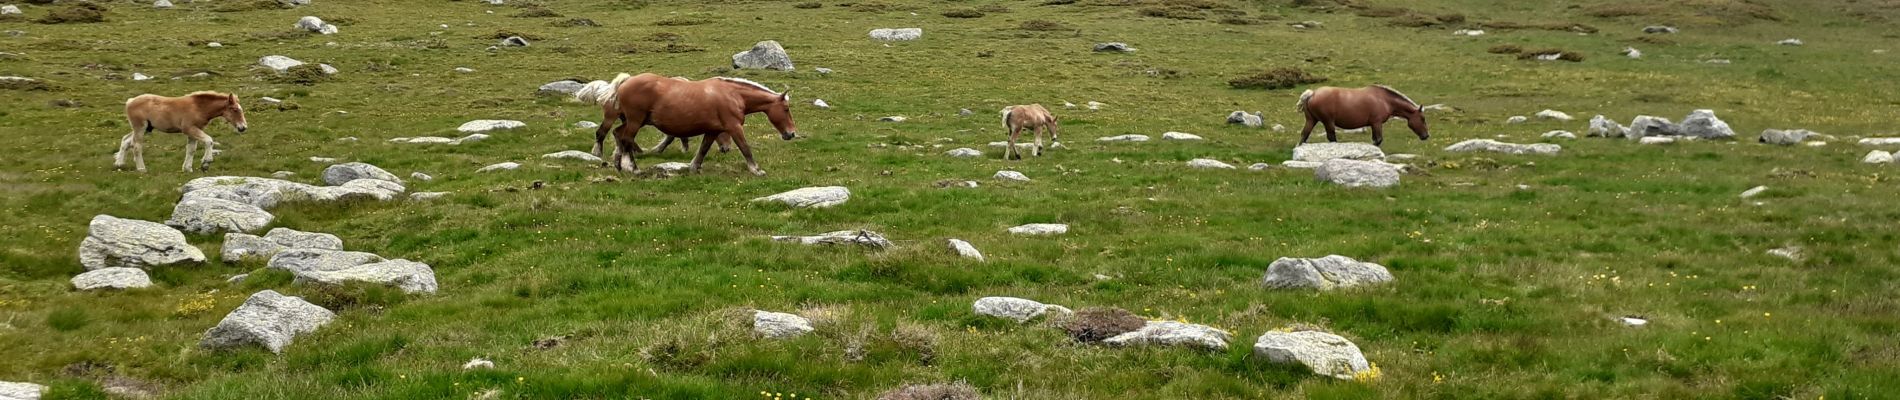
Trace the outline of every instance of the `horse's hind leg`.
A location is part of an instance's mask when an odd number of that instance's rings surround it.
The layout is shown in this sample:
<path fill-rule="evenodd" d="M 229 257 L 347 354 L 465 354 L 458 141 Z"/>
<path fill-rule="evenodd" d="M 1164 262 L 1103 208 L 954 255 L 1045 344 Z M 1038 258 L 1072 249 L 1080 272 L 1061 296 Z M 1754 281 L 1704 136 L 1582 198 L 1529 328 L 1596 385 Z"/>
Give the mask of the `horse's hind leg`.
<path fill-rule="evenodd" d="M 604 150 L 604 142 L 606 138 L 615 126 L 616 122 L 619 122 L 620 117 L 617 112 L 611 111 L 606 111 L 606 116 L 597 128 L 594 145 L 590 152 L 597 157 L 605 157 Z"/>
<path fill-rule="evenodd" d="M 696 174 L 700 172 L 703 161 L 709 151 L 717 138 L 702 138 L 698 151 L 692 160 L 691 165 L 691 171 Z M 714 133 L 713 135 L 719 135 L 719 133 Z"/>
<path fill-rule="evenodd" d="M 1307 143 L 1318 121 L 1312 117 L 1308 115 L 1306 124 L 1301 134 L 1301 138 L 1299 144 L 1303 145 Z"/>
<path fill-rule="evenodd" d="M 1013 125 L 1009 127 L 1010 133 L 1010 138 L 1008 144 L 1005 150 L 1004 160 L 1016 159 L 1022 159 L 1016 145 L 1020 137 L 1021 128 Z M 1014 154 L 1014 158 L 1012 158 L 1012 154 Z"/>
<path fill-rule="evenodd" d="M 722 135 L 717 139 L 721 153 L 728 153 L 734 145 L 734 138 L 727 135 Z M 743 142 L 743 139 L 738 141 Z"/>

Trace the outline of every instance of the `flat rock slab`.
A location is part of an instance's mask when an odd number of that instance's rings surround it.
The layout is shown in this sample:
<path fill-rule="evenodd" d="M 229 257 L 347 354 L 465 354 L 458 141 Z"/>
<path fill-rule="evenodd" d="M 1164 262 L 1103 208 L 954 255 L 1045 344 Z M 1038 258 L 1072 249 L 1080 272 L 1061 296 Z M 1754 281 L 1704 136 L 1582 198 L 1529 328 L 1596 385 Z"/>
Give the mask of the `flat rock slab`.
<path fill-rule="evenodd" d="M 1559 153 L 1562 149 L 1561 145 L 1547 143 L 1527 144 L 1520 144 L 1501 142 L 1489 139 L 1473 139 L 1457 143 L 1447 147 L 1443 150 L 1454 152 L 1484 151 L 1511 154 L 1554 155 Z"/>
<path fill-rule="evenodd" d="M 1341 158 L 1324 161 L 1315 171 L 1317 179 L 1352 188 L 1384 188 L 1398 185 L 1400 181 L 1400 172 L 1399 168 L 1391 164 L 1373 161 L 1361 161 Z"/>
<path fill-rule="evenodd" d="M 397 288 L 407 293 L 417 293 L 432 294 L 439 288 L 433 270 L 427 264 L 400 259 L 370 263 L 334 270 L 305 270 L 293 271 L 298 282 L 316 282 L 333 285 L 339 285 L 352 281 L 368 282 Z"/>
<path fill-rule="evenodd" d="M 951 157 L 962 158 L 969 158 L 980 157 L 984 154 L 979 150 L 968 148 L 959 148 L 947 151 L 944 154 Z"/>
<path fill-rule="evenodd" d="M 974 259 L 979 262 L 986 261 L 985 256 L 969 242 L 959 239 L 952 238 L 947 240 L 950 249 L 955 252 L 960 256 L 964 258 Z"/>
<path fill-rule="evenodd" d="M 1149 321 L 1141 329 L 1120 334 L 1103 340 L 1104 344 L 1120 346 L 1174 346 L 1191 347 L 1209 350 L 1227 350 L 1231 336 L 1229 332 L 1204 325 L 1172 321 Z"/>
<path fill-rule="evenodd" d="M 764 337 L 772 339 L 782 339 L 800 336 L 815 331 L 808 319 L 793 314 L 755 310 L 753 321 L 754 331 Z"/>
<path fill-rule="evenodd" d="M 87 237 L 83 239 L 78 249 L 80 262 L 88 271 L 116 267 L 143 268 L 189 262 L 196 263 L 205 261 L 205 255 L 198 249 L 190 245 L 180 231 L 165 225 L 153 222 L 118 218 L 107 215 L 94 216 L 89 224 Z"/>
<path fill-rule="evenodd" d="M 1238 169 L 1234 166 L 1217 160 L 1207 159 L 1195 159 L 1191 160 L 1186 163 L 1188 167 L 1200 169 Z"/>
<path fill-rule="evenodd" d="M 779 202 L 797 208 L 825 208 L 843 204 L 849 200 L 850 192 L 847 187 L 837 186 L 829 186 L 825 187 L 810 187 L 797 189 L 769 196 L 752 199 L 756 202 Z"/>
<path fill-rule="evenodd" d="M 1102 142 L 1145 142 L 1151 140 L 1151 136 L 1136 134 L 1127 134 L 1121 135 L 1097 138 L 1097 141 Z"/>
<path fill-rule="evenodd" d="M 1297 363 L 1307 367 L 1316 374 L 1349 380 L 1354 379 L 1357 374 L 1371 370 L 1370 363 L 1355 344 L 1341 336 L 1319 331 L 1269 331 L 1258 338 L 1253 351 L 1255 356 L 1264 358 L 1270 363 Z"/>
<path fill-rule="evenodd" d="M 1006 170 L 997 172 L 993 177 L 996 179 L 1025 182 L 1031 181 L 1029 177 L 1019 172 Z"/>
<path fill-rule="evenodd" d="M 774 241 L 795 242 L 807 245 L 855 245 L 878 249 L 891 247 L 892 243 L 881 234 L 876 232 L 865 230 L 849 230 L 845 231 L 838 231 L 809 236 L 771 236 Z"/>
<path fill-rule="evenodd" d="M 1270 288 L 1281 289 L 1312 289 L 1329 290 L 1341 288 L 1384 283 L 1392 281 L 1393 277 L 1386 268 L 1377 264 L 1363 262 L 1339 255 L 1330 255 L 1322 258 L 1280 258 L 1270 265 L 1263 279 L 1263 285 Z"/>
<path fill-rule="evenodd" d="M 274 219 L 274 215 L 254 205 L 217 198 L 201 197 L 186 197 L 175 205 L 171 218 L 164 223 L 187 232 L 202 234 L 225 232 L 252 232 L 269 225 Z"/>
<path fill-rule="evenodd" d="M 136 268 L 116 267 L 93 270 L 80 274 L 71 279 L 71 283 L 79 290 L 116 289 L 129 289 L 150 287 L 152 283 L 148 275 L 144 270 Z"/>
<path fill-rule="evenodd" d="M 1309 143 L 1294 147 L 1292 161 L 1323 162 L 1334 159 L 1369 160 L 1382 160 L 1386 154 L 1377 146 L 1365 143 Z"/>
<path fill-rule="evenodd" d="M 261 346 L 274 353 L 279 353 L 299 335 L 313 331 L 330 322 L 335 316 L 333 312 L 297 297 L 286 296 L 271 290 L 264 290 L 253 295 L 216 325 L 205 333 L 199 346 L 210 349 L 228 349 L 249 346 Z"/>
<path fill-rule="evenodd" d="M 41 399 L 42 394 L 49 389 L 47 386 L 30 383 L 0 381 L 0 400 L 37 400 Z M 6 5 L 4 9 L 9 9 L 13 12 L 0 12 L 0 14 L 19 14 L 18 9 L 11 5 Z"/>
<path fill-rule="evenodd" d="M 1009 319 L 1018 323 L 1022 323 L 1051 312 L 1062 314 L 1072 314 L 1070 310 L 1063 306 L 1046 304 L 1026 299 L 1011 297 L 983 297 L 973 303 L 973 312 L 980 315 Z"/>
<path fill-rule="evenodd" d="M 1857 144 L 1871 146 L 1889 146 L 1900 145 L 1900 137 L 1878 137 L 1874 138 L 1864 138 L 1857 141 Z"/>
<path fill-rule="evenodd" d="M 462 133 L 487 133 L 492 131 L 522 128 L 527 125 L 523 122 L 511 120 L 475 120 L 464 123 L 456 129 Z"/>
<path fill-rule="evenodd" d="M 920 39 L 924 31 L 920 28 L 882 28 L 870 30 L 869 35 L 872 39 L 882 41 L 907 41 Z"/>
<path fill-rule="evenodd" d="M 1204 139 L 1203 137 L 1192 134 L 1180 132 L 1165 132 L 1162 136 L 1163 140 L 1199 141 Z"/>
<path fill-rule="evenodd" d="M 283 250 L 271 257 L 267 264 L 267 268 L 278 269 L 289 271 L 296 275 L 318 271 L 340 271 L 350 269 L 362 265 L 387 261 L 383 257 L 371 253 L 324 249 L 304 248 Z"/>
<path fill-rule="evenodd" d="M 1045 236 L 1066 234 L 1069 230 L 1069 226 L 1065 224 L 1039 223 L 1032 223 L 1009 228 L 1007 232 L 1018 235 Z"/>
<path fill-rule="evenodd" d="M 519 169 L 521 165 L 519 163 L 511 162 L 504 162 L 502 163 L 492 164 L 479 169 L 475 172 L 481 173 L 499 171 L 506 171 Z"/>
<path fill-rule="evenodd" d="M 599 163 L 604 161 L 600 158 L 587 152 L 572 150 L 568 150 L 559 152 L 546 154 L 541 158 L 552 159 L 563 159 L 576 160 L 594 163 Z"/>

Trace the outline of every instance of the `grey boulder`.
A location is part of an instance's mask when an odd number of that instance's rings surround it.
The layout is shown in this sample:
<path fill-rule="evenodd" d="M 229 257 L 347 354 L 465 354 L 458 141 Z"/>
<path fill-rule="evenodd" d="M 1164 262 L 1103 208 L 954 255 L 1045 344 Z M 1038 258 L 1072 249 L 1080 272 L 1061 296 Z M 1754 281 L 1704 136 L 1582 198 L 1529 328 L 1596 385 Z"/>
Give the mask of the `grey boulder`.
<path fill-rule="evenodd" d="M 876 249 L 889 248 L 893 244 L 882 235 L 876 232 L 865 230 L 848 230 L 831 232 L 809 236 L 772 236 L 772 240 L 786 242 L 795 242 L 807 245 L 856 245 Z"/>
<path fill-rule="evenodd" d="M 1373 188 L 1384 188 L 1398 185 L 1400 181 L 1400 169 L 1394 165 L 1375 161 L 1363 161 L 1347 159 L 1332 159 L 1321 164 L 1315 169 L 1316 179 L 1352 188 L 1368 187 Z"/>
<path fill-rule="evenodd" d="M 71 282 L 76 289 L 80 290 L 144 288 L 153 285 L 145 270 L 135 268 L 116 267 L 93 270 L 78 275 L 72 278 Z"/>
<path fill-rule="evenodd" d="M 1625 136 L 1629 133 L 1630 128 L 1624 126 L 1601 115 L 1596 115 L 1590 120 L 1588 130 L 1585 136 L 1592 137 L 1620 138 Z"/>
<path fill-rule="evenodd" d="M 1803 129 L 1787 130 L 1767 129 L 1762 132 L 1758 138 L 1758 142 L 1766 144 L 1777 145 L 1792 145 L 1800 143 L 1818 134 L 1814 132 Z"/>
<path fill-rule="evenodd" d="M 1228 115 L 1226 122 L 1229 124 L 1239 124 L 1251 128 L 1259 128 L 1264 125 L 1264 121 L 1260 112 L 1250 113 L 1243 111 L 1234 111 Z"/>
<path fill-rule="evenodd" d="M 1326 143 L 1310 143 L 1296 146 L 1293 150 L 1292 161 L 1323 162 L 1335 159 L 1366 160 L 1380 160 L 1385 158 L 1385 153 L 1377 146 L 1367 143 L 1330 142 Z"/>
<path fill-rule="evenodd" d="M 1733 139 L 1736 135 L 1734 131 L 1728 124 L 1717 117 L 1713 110 L 1699 109 L 1694 111 L 1680 123 L 1681 135 L 1705 139 Z"/>
<path fill-rule="evenodd" d="M 371 253 L 309 248 L 285 249 L 272 256 L 267 263 L 267 268 L 290 271 L 295 275 L 301 275 L 308 272 L 341 271 L 363 265 L 388 261 L 382 257 Z"/>
<path fill-rule="evenodd" d="M 295 271 L 296 280 L 300 282 L 316 282 L 333 285 L 339 285 L 352 281 L 368 282 L 398 288 L 407 293 L 435 293 L 438 287 L 434 272 L 427 264 L 401 259 L 363 264 L 335 270 L 309 270 Z"/>
<path fill-rule="evenodd" d="M 404 183 L 401 179 L 381 168 L 370 164 L 359 162 L 351 162 L 328 166 L 322 173 L 324 182 L 330 185 L 341 185 L 359 179 L 375 179 L 398 183 Z"/>
<path fill-rule="evenodd" d="M 1320 331 L 1292 331 L 1288 330 L 1268 331 L 1258 338 L 1253 351 L 1254 356 L 1265 358 L 1268 362 L 1288 364 L 1295 363 L 1303 365 L 1316 374 L 1342 379 L 1353 379 L 1360 373 L 1371 370 L 1371 364 L 1354 343 L 1340 336 Z"/>
<path fill-rule="evenodd" d="M 794 69 L 794 64 L 782 46 L 776 41 L 767 40 L 756 43 L 751 49 L 732 55 L 732 67 L 736 69 L 759 69 L 790 70 Z"/>
<path fill-rule="evenodd" d="M 1373 263 L 1363 262 L 1339 255 L 1330 255 L 1325 257 L 1315 259 L 1295 258 L 1280 258 L 1270 265 L 1263 279 L 1263 285 L 1269 288 L 1280 289 L 1313 289 L 1326 290 L 1391 282 L 1394 278 L 1385 267 Z"/>
<path fill-rule="evenodd" d="M 881 28 L 871 30 L 869 34 L 870 38 L 881 41 L 907 41 L 920 39 L 924 31 L 920 28 Z"/>
<path fill-rule="evenodd" d="M 1026 299 L 1011 297 L 983 297 L 974 302 L 972 310 L 975 314 L 1008 319 L 1020 323 L 1021 323 L 1052 312 L 1059 314 L 1073 314 L 1068 308 L 1057 305 L 1046 304 Z"/>
<path fill-rule="evenodd" d="M 261 346 L 274 353 L 279 353 L 299 335 L 314 331 L 334 319 L 335 313 L 297 297 L 286 296 L 271 290 L 264 290 L 253 295 L 216 325 L 205 333 L 199 346 L 210 349 L 219 350 L 250 346 Z"/>
<path fill-rule="evenodd" d="M 80 263 L 88 270 L 116 267 L 143 268 L 187 262 L 205 262 L 205 255 L 198 249 L 190 245 L 181 232 L 165 225 L 153 222 L 118 218 L 107 215 L 94 216 L 89 224 L 88 235 L 81 243 L 78 249 Z"/>
<path fill-rule="evenodd" d="M 782 339 L 796 337 L 812 332 L 814 328 L 810 325 L 810 321 L 805 318 L 792 314 L 755 310 L 753 320 L 754 331 L 764 337 L 774 339 Z"/>
<path fill-rule="evenodd" d="M 951 238 L 947 241 L 950 248 L 960 256 L 982 262 L 986 260 L 983 254 L 970 243 L 964 240 Z"/>
<path fill-rule="evenodd" d="M 779 202 L 797 208 L 825 208 L 843 204 L 849 200 L 851 194 L 847 187 L 840 186 L 828 186 L 824 187 L 810 187 L 797 189 L 769 196 L 752 199 L 756 202 Z"/>

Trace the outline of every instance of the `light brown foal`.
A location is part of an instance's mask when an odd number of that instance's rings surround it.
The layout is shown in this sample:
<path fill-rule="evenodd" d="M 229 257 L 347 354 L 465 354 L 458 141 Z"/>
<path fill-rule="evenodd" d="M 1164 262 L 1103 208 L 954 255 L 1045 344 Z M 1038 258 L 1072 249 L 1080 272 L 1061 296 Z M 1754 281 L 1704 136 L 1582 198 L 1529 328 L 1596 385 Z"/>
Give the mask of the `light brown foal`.
<path fill-rule="evenodd" d="M 208 171 L 214 158 L 214 140 L 203 130 L 212 119 L 223 117 L 240 133 L 246 131 L 248 127 L 238 96 L 210 91 L 198 91 L 182 97 L 169 97 L 145 94 L 129 99 L 126 104 L 125 114 L 132 131 L 123 137 L 119 150 L 114 157 L 114 168 L 124 168 L 128 150 L 138 172 L 146 172 L 143 156 L 144 134 L 156 131 L 185 134 L 188 141 L 185 150 L 183 171 L 192 172 L 192 153 L 194 144 L 201 145 L 204 153 L 201 162 L 201 168 Z"/>
<path fill-rule="evenodd" d="M 1049 133 L 1051 141 L 1059 142 L 1058 120 L 1040 104 L 1031 104 L 1005 107 L 1002 111 L 1002 117 L 1004 124 L 1010 135 L 1009 145 L 1005 150 L 1005 159 L 1011 159 L 1012 152 L 1017 160 L 1022 158 L 1016 144 L 1024 130 L 1030 130 L 1035 139 L 1034 155 L 1039 157 L 1043 151 L 1042 138 L 1043 131 Z"/>

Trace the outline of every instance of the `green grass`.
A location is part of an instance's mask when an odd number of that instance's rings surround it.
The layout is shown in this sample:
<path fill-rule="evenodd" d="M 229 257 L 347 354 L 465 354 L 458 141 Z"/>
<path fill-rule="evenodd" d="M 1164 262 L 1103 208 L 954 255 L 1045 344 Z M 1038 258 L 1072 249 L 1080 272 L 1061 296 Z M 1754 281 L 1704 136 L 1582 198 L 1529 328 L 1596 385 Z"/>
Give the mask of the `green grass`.
<path fill-rule="evenodd" d="M 991 398 L 1882 398 L 1900 388 L 1896 188 L 1891 167 L 1863 165 L 1851 137 L 1893 134 L 1900 74 L 1886 9 L 1857 1 L 1538 2 L 1455 0 L 1357 2 L 1433 18 L 1437 25 L 1412 29 L 1315 2 L 1086 0 L 1042 2 L 879 0 L 801 9 L 796 2 L 544 1 L 547 11 L 600 24 L 570 28 L 477 2 L 362 0 L 281 9 L 262 2 L 181 2 L 171 11 L 111 2 L 102 24 L 34 24 L 66 5 L 23 5 L 27 20 L 0 21 L 0 50 L 26 56 L 0 60 L 0 73 L 45 79 L 50 90 L 0 90 L 0 181 L 0 380 L 40 382 L 72 397 L 99 397 L 98 382 L 61 372 L 70 365 L 110 365 L 117 374 L 154 383 L 169 398 L 462 398 L 493 389 L 503 398 L 757 398 L 761 392 L 862 399 L 905 384 L 965 381 Z M 263 176 L 282 169 L 315 183 L 322 156 L 435 175 L 409 190 L 454 192 L 439 201 L 279 206 L 275 225 L 340 235 L 349 249 L 430 263 L 443 287 L 435 296 L 407 296 L 377 287 L 303 287 L 277 272 L 226 285 L 225 277 L 262 268 L 258 262 L 157 267 L 155 289 L 74 293 L 67 279 L 81 271 L 75 250 L 94 214 L 164 221 L 190 174 L 178 172 L 183 140 L 171 134 L 150 137 L 147 175 L 111 170 L 124 99 L 140 93 L 181 94 L 196 90 L 234 91 L 247 101 L 251 131 L 238 136 L 222 121 L 209 129 L 221 146 L 215 174 Z M 747 126 L 767 177 L 747 175 L 737 154 L 713 154 L 701 175 L 599 182 L 612 171 L 538 156 L 590 146 L 593 134 L 570 125 L 599 118 L 599 108 L 533 95 L 547 81 L 645 71 L 698 78 L 730 73 L 793 91 L 801 140 L 781 142 L 760 117 Z M 1293 104 L 1300 89 L 1238 90 L 1228 79 L 1292 65 L 1341 86 L 1388 83 L 1423 103 L 1448 103 L 1460 112 L 1431 114 L 1432 142 L 1394 135 L 1387 152 L 1421 154 L 1420 171 L 1392 190 L 1340 190 L 1302 170 L 1200 171 L 1181 164 L 1202 157 L 1242 164 L 1285 161 L 1297 134 L 1225 126 L 1228 111 L 1262 109 L 1269 124 L 1300 125 Z M 1074 307 L 1121 307 L 1146 318 L 1185 319 L 1234 331 L 1234 348 L 1224 353 L 1162 348 L 1119 349 L 1076 344 L 1059 329 L 974 317 L 970 302 L 991 294 L 1023 297 Z M 1445 153 L 1441 147 L 1475 137 L 1534 143 L 1545 130 L 1581 131 L 1589 115 L 1680 117 L 1697 108 L 1715 108 L 1745 139 L 1644 147 L 1620 140 L 1565 141 L 1562 156 Z M 339 319 L 275 355 L 259 350 L 212 353 L 196 348 L 200 335 L 254 291 L 274 289 L 339 308 Z M 1379 382 L 1342 382 L 1248 357 L 1254 336 L 1299 322 L 1351 337 L 1384 372 Z M 1273 259 L 1341 254 L 1390 266 L 1397 283 L 1363 290 L 1321 293 L 1262 290 L 1257 283 Z M 985 143 L 1004 139 L 993 111 L 1009 104 L 1107 103 L 1099 112 L 1056 107 L 1068 148 L 1010 162 Z M 763 237 L 860 228 L 882 231 L 899 245 L 884 252 L 790 246 Z M 781 342 L 751 339 L 747 309 L 824 314 L 814 334 Z M 458 147 L 388 144 L 388 137 L 449 136 L 467 119 L 522 119 L 529 127 Z M 830 210 L 791 210 L 747 199 L 818 184 L 850 186 L 854 199 Z M 799 72 L 725 72 L 730 55 L 766 38 L 784 43 Z M 251 71 L 258 57 L 275 54 L 339 67 L 341 74 L 305 86 Z M 1764 128 L 1804 128 L 1842 137 L 1826 148 L 1758 146 L 1751 139 Z M 1578 52 L 1584 62 L 1527 62 L 1485 52 L 1500 45 Z M 281 35 L 303 14 L 352 21 L 339 35 Z M 1097 143 L 1095 137 L 1171 131 L 1198 133 L 1206 142 Z M 1066 237 L 1011 238 L 1004 228 L 1037 221 L 1071 224 Z M 869 28 L 916 26 L 928 31 L 922 40 L 887 44 L 866 39 Z M 663 31 L 702 51 L 620 51 Z M 1548 108 L 1569 112 L 1580 121 L 1503 125 L 1502 120 Z M 946 237 L 972 241 L 991 262 L 963 262 L 943 247 Z M 1644 24 L 1681 25 L 1668 45 L 1640 43 Z M 489 50 L 498 31 L 537 37 L 532 47 Z M 1282 23 L 1221 24 L 1223 18 L 1324 22 L 1324 29 L 1295 30 Z M 943 12 L 997 5 L 1010 9 L 974 19 L 944 18 Z M 1093 54 L 1092 43 L 1126 41 L 1141 53 Z M 1762 254 L 1790 243 L 1808 249 L 1799 263 Z M 985 178 L 1002 168 L 1022 171 L 1036 181 L 1010 184 Z M 1528 27 L 1455 38 L 1449 31 L 1483 25 Z M 988 157 L 962 160 L 939 154 L 954 147 L 982 148 Z M 475 174 L 476 167 L 520 161 L 521 171 Z M 643 166 L 689 158 L 675 151 L 638 159 Z M 461 371 L 472 356 L 495 360 L 495 370 Z M 1631 313 L 1653 321 L 1637 330 L 1610 319 Z M 945 178 L 983 181 L 978 189 L 936 187 Z M 207 254 L 216 254 L 221 236 L 190 237 Z M 1755 184 L 1772 188 L 1756 200 L 1734 197 Z M 534 349 L 533 340 L 566 335 L 560 347 Z M 284 98 L 296 107 L 264 107 L 261 96 Z M 1632 44 L 1647 55 L 1638 61 L 1616 55 Z M 1773 45 L 1788 36 L 1808 41 L 1802 48 Z M 105 79 L 136 72 L 157 80 Z"/>

